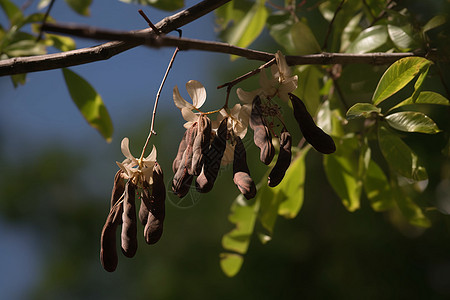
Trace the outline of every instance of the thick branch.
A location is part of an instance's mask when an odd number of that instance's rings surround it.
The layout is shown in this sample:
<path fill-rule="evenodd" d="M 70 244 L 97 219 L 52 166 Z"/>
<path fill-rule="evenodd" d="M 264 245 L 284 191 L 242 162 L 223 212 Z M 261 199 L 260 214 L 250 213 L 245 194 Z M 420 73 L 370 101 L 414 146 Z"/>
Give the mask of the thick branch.
<path fill-rule="evenodd" d="M 140 45 L 139 43 L 128 41 L 113 41 L 98 46 L 69 51 L 62 53 L 44 55 L 32 57 L 19 57 L 6 60 L 0 61 L 0 76 L 40 71 L 55 69 L 89 63 L 101 60 L 105 60 L 120 53 Z M 224 4 L 231 0 L 205 0 L 187 9 L 173 15 L 165 18 L 155 25 L 161 33 L 168 33 L 201 17 L 209 13 Z M 151 33 L 151 28 L 138 31 L 141 33 Z"/>

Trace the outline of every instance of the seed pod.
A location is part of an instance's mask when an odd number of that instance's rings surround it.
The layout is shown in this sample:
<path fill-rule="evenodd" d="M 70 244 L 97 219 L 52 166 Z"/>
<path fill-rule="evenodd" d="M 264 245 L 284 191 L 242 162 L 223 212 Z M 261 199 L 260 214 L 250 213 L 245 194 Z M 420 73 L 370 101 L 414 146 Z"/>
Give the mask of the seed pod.
<path fill-rule="evenodd" d="M 188 130 L 186 130 L 179 145 L 179 146 L 176 158 L 174 160 L 172 165 L 172 169 L 174 174 L 177 172 L 178 168 L 185 150 L 186 150 L 187 145 L 186 141 L 186 137 L 188 132 Z"/>
<path fill-rule="evenodd" d="M 272 160 L 274 156 L 275 152 L 270 131 L 265 122 L 264 118 L 262 114 L 261 105 L 261 101 L 258 95 L 253 100 L 252 108 L 249 125 L 253 129 L 254 133 L 254 142 L 256 146 L 260 148 L 260 159 L 264 164 L 268 165 Z"/>
<path fill-rule="evenodd" d="M 174 176 L 172 183 L 172 190 L 177 196 L 181 198 L 185 196 L 189 190 L 192 182 L 193 178 L 192 174 L 189 174 L 189 170 L 192 164 L 193 144 L 196 135 L 196 131 L 197 123 L 196 123 L 188 129 L 186 135 L 186 148 L 182 156 L 182 158 L 179 164 L 178 169 Z"/>
<path fill-rule="evenodd" d="M 123 203 L 122 225 L 121 242 L 122 251 L 124 255 L 131 258 L 135 255 L 137 248 L 137 223 L 135 203 L 135 185 L 129 180 L 125 187 L 125 191 Z"/>
<path fill-rule="evenodd" d="M 118 226 L 121 223 L 122 205 L 113 206 L 107 218 L 101 234 L 101 246 L 100 257 L 101 263 L 103 267 L 106 271 L 111 272 L 115 271 L 118 263 L 118 258 L 116 246 L 116 231 Z"/>
<path fill-rule="evenodd" d="M 187 145 L 186 149 L 183 155 L 185 158 L 184 165 L 189 175 L 193 175 L 193 173 L 191 173 L 192 168 L 193 148 L 194 142 L 197 135 L 197 132 L 198 124 L 196 121 L 188 130 L 186 141 Z"/>
<path fill-rule="evenodd" d="M 233 178 L 234 182 L 240 191 L 245 197 L 247 200 L 255 197 L 256 193 L 256 188 L 255 184 L 250 175 L 250 172 L 247 164 L 246 157 L 246 151 L 243 143 L 240 137 L 236 137 L 236 143 L 234 151 L 233 170 Z"/>
<path fill-rule="evenodd" d="M 191 169 L 189 173 L 193 175 L 198 176 L 201 172 L 204 161 L 204 156 L 208 150 L 210 145 L 211 131 L 211 123 L 208 117 L 200 115 L 199 117 L 197 133 L 196 137 L 193 144 L 193 149 L 192 162 Z"/>
<path fill-rule="evenodd" d="M 159 164 L 155 164 L 153 172 L 153 178 L 152 195 L 150 203 L 151 204 L 150 209 L 148 215 L 147 222 L 144 229 L 144 235 L 145 239 L 148 244 L 153 244 L 157 242 L 161 238 L 163 231 L 163 224 L 165 216 L 165 202 L 166 192 L 164 183 L 163 174 L 162 170 Z"/>
<path fill-rule="evenodd" d="M 291 162 L 291 151 L 292 139 L 290 133 L 284 127 L 280 136 L 280 149 L 276 164 L 271 171 L 268 177 L 268 184 L 270 187 L 274 187 L 278 185 L 282 180 Z"/>
<path fill-rule="evenodd" d="M 143 187 L 141 193 L 141 202 L 138 216 L 140 221 L 142 225 L 146 225 L 149 212 L 151 205 L 151 199 L 152 187 L 148 184 L 147 180 L 143 182 Z"/>
<path fill-rule="evenodd" d="M 296 96 L 290 93 L 289 92 L 289 97 L 291 101 L 293 106 L 294 116 L 300 128 L 305 139 L 318 151 L 325 154 L 330 154 L 336 151 L 336 147 L 333 139 L 315 124 L 313 119 L 307 110 L 303 102 Z"/>
<path fill-rule="evenodd" d="M 116 202 L 117 202 L 124 192 L 125 188 L 125 182 L 123 176 L 124 172 L 121 169 L 116 172 L 114 180 L 114 183 L 111 196 L 111 208 L 113 207 Z"/>
<path fill-rule="evenodd" d="M 225 151 L 226 146 L 227 132 L 227 117 L 221 121 L 221 122 L 214 137 L 209 149 L 206 153 L 204 159 L 204 164 L 202 170 L 200 174 L 196 180 L 196 187 L 199 192 L 204 193 L 209 192 L 213 187 L 219 171 L 222 158 Z"/>

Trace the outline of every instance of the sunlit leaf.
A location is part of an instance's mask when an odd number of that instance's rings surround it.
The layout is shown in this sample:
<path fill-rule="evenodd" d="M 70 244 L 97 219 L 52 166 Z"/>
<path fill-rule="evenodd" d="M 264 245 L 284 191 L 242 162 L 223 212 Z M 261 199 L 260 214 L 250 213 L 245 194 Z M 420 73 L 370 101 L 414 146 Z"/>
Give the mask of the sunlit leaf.
<path fill-rule="evenodd" d="M 301 55 L 312 54 L 321 52 L 321 48 L 314 34 L 308 25 L 301 21 L 299 21 L 292 26 L 291 31 L 292 38 L 295 48 L 295 55 Z"/>
<path fill-rule="evenodd" d="M 233 27 L 230 33 L 228 42 L 236 46 L 244 48 L 248 46 L 259 36 L 263 29 L 265 25 L 266 21 L 268 17 L 268 11 L 265 5 L 265 1 L 258 0 L 239 23 Z"/>
<path fill-rule="evenodd" d="M 356 39 L 350 44 L 346 51 L 348 53 L 354 53 L 358 54 L 367 53 L 372 51 L 386 44 L 388 37 L 388 33 L 385 25 L 376 25 L 366 29 L 360 33 Z"/>
<path fill-rule="evenodd" d="M 243 254 L 247 251 L 250 241 L 251 236 L 253 233 L 256 220 L 259 209 L 260 203 L 257 198 L 250 201 L 245 200 L 244 196 L 241 193 L 234 201 L 230 210 L 229 221 L 235 225 L 235 228 L 231 231 L 223 236 L 222 241 L 222 245 L 224 249 Z"/>
<path fill-rule="evenodd" d="M 413 179 L 417 181 L 424 180 L 428 178 L 425 167 L 420 163 L 417 155 L 401 140 L 399 136 L 394 133 L 384 126 L 380 126 L 378 130 L 378 140 L 381 151 L 391 169 L 397 172 L 401 175 L 407 178 Z"/>
<path fill-rule="evenodd" d="M 425 33 L 428 31 L 438 27 L 446 23 L 446 17 L 443 15 L 438 15 L 436 16 L 435 16 L 426 23 L 422 29 L 422 32 Z"/>
<path fill-rule="evenodd" d="M 10 44 L 2 50 L 10 57 L 30 56 L 47 54 L 46 53 L 46 48 L 44 43 L 38 42 L 37 43 L 35 39 L 25 39 Z"/>
<path fill-rule="evenodd" d="M 291 29 L 293 25 L 293 21 L 290 14 L 284 14 L 280 15 L 272 15 L 268 18 L 269 32 L 272 37 L 277 43 L 280 46 L 284 49 L 283 53 L 287 54 L 292 55 L 296 53 L 296 49 L 291 33 Z"/>
<path fill-rule="evenodd" d="M 341 38 L 340 52 L 345 52 L 346 50 L 350 45 L 352 40 L 354 40 L 359 33 L 361 32 L 361 27 L 360 29 L 359 23 L 363 15 L 362 13 L 358 13 L 351 19 L 345 27 L 342 33 Z"/>
<path fill-rule="evenodd" d="M 423 91 L 425 92 L 420 92 L 416 100 L 414 102 L 412 98 L 412 97 L 406 99 L 397 105 L 391 108 L 390 110 L 392 110 L 398 108 L 402 106 L 416 104 L 426 104 L 441 105 L 450 106 L 450 102 L 449 100 L 438 93 L 430 91 Z"/>
<path fill-rule="evenodd" d="M 37 7 L 39 11 L 40 10 L 43 9 L 49 5 L 51 1 L 52 0 L 40 0 Z"/>
<path fill-rule="evenodd" d="M 284 197 L 278 207 L 278 214 L 286 218 L 295 218 L 300 210 L 302 206 L 304 198 L 305 165 L 305 158 L 311 146 L 303 149 L 301 153 L 298 157 L 294 159 L 287 171 L 283 180 L 278 186 L 274 188 L 274 191 L 281 193 Z"/>
<path fill-rule="evenodd" d="M 406 25 L 405 28 L 396 26 L 389 24 L 387 25 L 388 33 L 390 38 L 397 48 L 401 49 L 402 50 L 406 50 L 410 49 L 414 42 L 413 38 L 410 35 L 410 29 Z"/>
<path fill-rule="evenodd" d="M 92 2 L 92 0 L 65 0 L 66 3 L 76 12 L 81 15 L 85 16 L 89 16 L 90 14 L 90 9 L 89 9 Z"/>
<path fill-rule="evenodd" d="M 318 108 L 320 104 L 320 84 L 319 80 L 323 78 L 323 74 L 318 70 L 316 66 L 311 65 L 303 67 L 301 72 L 297 73 L 298 77 L 298 87 L 294 94 L 298 96 L 305 104 L 309 113 L 315 117 Z"/>
<path fill-rule="evenodd" d="M 46 34 L 46 38 L 50 40 L 52 44 L 52 46 L 62 51 L 70 51 L 75 49 L 76 47 L 75 41 L 72 38 L 64 36 L 51 34 Z"/>
<path fill-rule="evenodd" d="M 418 78 L 416 81 L 414 85 L 414 91 L 412 96 L 411 97 L 414 102 L 416 101 L 419 95 L 422 90 L 423 83 L 428 73 L 430 65 L 427 65 L 427 66 L 423 68 L 419 74 Z"/>
<path fill-rule="evenodd" d="M 26 82 L 26 73 L 22 73 L 24 74 L 16 74 L 11 76 L 12 81 L 15 88 L 16 88 L 20 85 L 24 85 Z"/>
<path fill-rule="evenodd" d="M 21 11 L 18 6 L 15 5 L 12 1 L 8 0 L 1 0 L 0 3 L 1 8 L 2 6 L 3 11 L 6 15 L 10 22 L 10 24 L 15 24 L 17 20 L 23 19 L 23 15 Z"/>
<path fill-rule="evenodd" d="M 243 263 L 244 258 L 241 255 L 233 253 L 221 253 L 220 256 L 220 265 L 222 270 L 228 277 L 232 277 L 236 275 L 239 271 Z"/>
<path fill-rule="evenodd" d="M 399 190 L 397 191 L 395 199 L 398 206 L 401 212 L 411 225 L 420 227 L 427 228 L 431 226 L 431 222 L 424 214 L 421 208 L 407 195 Z"/>
<path fill-rule="evenodd" d="M 109 143 L 112 139 L 113 127 L 109 114 L 100 96 L 88 82 L 74 72 L 67 69 L 62 69 L 66 84 L 72 99 L 86 120 L 93 128 L 97 129 L 100 133 Z"/>
<path fill-rule="evenodd" d="M 419 74 L 423 69 L 431 64 L 431 61 L 421 57 L 407 57 L 409 58 L 404 58 L 397 61 L 390 66 L 383 75 L 378 84 L 373 96 L 372 101 L 375 105 L 380 103 L 397 92 L 405 86 Z"/>
<path fill-rule="evenodd" d="M 179 9 L 184 7 L 184 0 L 119 0 L 126 3 L 131 3 L 143 5 L 149 5 L 162 10 L 171 11 Z"/>
<path fill-rule="evenodd" d="M 395 198 L 386 176 L 381 168 L 372 160 L 370 160 L 369 165 L 366 172 L 363 183 L 365 193 L 371 204 L 371 207 L 376 211 L 384 211 L 390 209 L 395 204 L 394 199 Z"/>
<path fill-rule="evenodd" d="M 360 206 L 360 199 L 362 187 L 362 181 L 358 174 L 359 168 L 358 161 L 355 157 L 355 155 L 359 155 L 359 146 L 356 138 L 341 139 L 341 142 L 336 144 L 338 150 L 332 155 L 324 155 L 324 165 L 325 171 L 328 181 L 345 206 L 350 211 L 356 211 Z"/>
<path fill-rule="evenodd" d="M 284 196 L 283 194 L 269 187 L 266 182 L 266 178 L 264 178 L 263 183 L 258 191 L 257 196 L 260 202 L 260 208 L 258 218 L 261 224 L 267 233 L 265 235 L 261 240 L 264 244 L 271 239 L 269 238 L 273 235 L 273 230 L 278 213 L 280 202 Z"/>
<path fill-rule="evenodd" d="M 375 116 L 381 113 L 381 109 L 369 103 L 357 103 L 351 107 L 347 112 L 346 115 L 347 119 L 361 118 L 362 117 L 367 118 Z"/>
<path fill-rule="evenodd" d="M 391 114 L 385 117 L 388 124 L 393 128 L 401 131 L 410 132 L 418 132 L 430 134 L 434 134 L 440 132 L 440 131 L 435 122 L 431 118 L 420 112 L 405 111 L 407 112 L 400 112 Z"/>

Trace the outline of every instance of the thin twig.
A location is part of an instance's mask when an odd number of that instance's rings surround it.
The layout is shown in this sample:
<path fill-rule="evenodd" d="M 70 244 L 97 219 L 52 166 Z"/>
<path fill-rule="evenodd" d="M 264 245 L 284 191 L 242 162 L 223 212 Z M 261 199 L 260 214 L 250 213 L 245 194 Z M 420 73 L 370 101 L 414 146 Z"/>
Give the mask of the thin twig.
<path fill-rule="evenodd" d="M 155 26 L 143 11 L 144 10 L 140 9 L 138 11 L 140 15 L 144 18 L 149 26 L 153 31 L 155 34 L 160 35 L 159 29 L 155 27 Z"/>
<path fill-rule="evenodd" d="M 327 32 L 326 34 L 322 48 L 322 49 L 324 52 L 327 48 L 327 44 L 329 36 L 331 33 L 332 27 L 337 16 L 339 12 L 342 8 L 346 0 L 342 0 L 335 11 L 332 19 L 328 26 Z"/>
<path fill-rule="evenodd" d="M 385 9 L 383 9 L 377 17 L 373 20 L 369 26 L 370 27 L 371 27 L 377 22 L 382 19 L 386 15 L 388 10 L 392 9 L 396 4 L 393 0 L 389 0 L 387 4 L 386 5 Z"/>
<path fill-rule="evenodd" d="M 48 6 L 43 19 L 41 23 L 41 28 L 39 32 L 39 34 L 37 38 L 37 42 L 41 40 L 43 32 L 42 27 L 45 24 L 51 10 L 55 1 L 56 0 L 51 0 L 51 1 Z"/>
<path fill-rule="evenodd" d="M 246 79 L 259 73 L 263 69 L 268 67 L 275 63 L 276 59 L 274 58 L 257 68 L 229 82 L 223 84 L 217 87 L 217 89 L 224 88 L 222 87 L 227 87 L 231 88 L 232 87 L 238 83 Z"/>
<path fill-rule="evenodd" d="M 154 133 L 156 136 L 156 133 L 154 129 L 154 125 L 156 116 L 156 112 L 161 93 L 163 87 L 168 76 L 169 72 L 173 65 L 173 63 L 178 52 L 179 52 L 179 48 L 176 48 L 173 54 L 165 73 L 157 93 L 154 105 L 151 122 L 150 130 L 145 144 L 142 151 L 140 159 L 142 160 L 151 137 Z M 180 38 L 182 34 L 181 30 L 178 30 L 179 34 Z"/>

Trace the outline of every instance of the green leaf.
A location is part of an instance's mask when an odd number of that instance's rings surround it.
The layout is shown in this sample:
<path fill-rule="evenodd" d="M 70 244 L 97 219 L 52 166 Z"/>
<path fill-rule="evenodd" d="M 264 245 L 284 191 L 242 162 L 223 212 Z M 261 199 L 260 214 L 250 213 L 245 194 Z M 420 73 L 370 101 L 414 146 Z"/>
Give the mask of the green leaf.
<path fill-rule="evenodd" d="M 438 27 L 446 23 L 446 17 L 443 15 L 438 15 L 436 16 L 435 16 L 426 23 L 422 29 L 422 33 L 426 33 L 428 31 Z"/>
<path fill-rule="evenodd" d="M 411 97 L 414 102 L 416 101 L 422 89 L 423 83 L 428 73 L 430 65 L 428 65 L 422 69 L 414 85 L 414 91 L 412 96 Z"/>
<path fill-rule="evenodd" d="M 291 33 L 291 29 L 294 24 L 290 14 L 285 14 L 285 13 L 281 15 L 272 15 L 268 18 L 267 22 L 269 27 L 269 33 L 271 36 L 277 43 L 280 46 L 284 49 L 283 53 L 290 55 L 296 54 L 296 48 Z"/>
<path fill-rule="evenodd" d="M 66 84 L 72 99 L 80 111 L 83 116 L 90 125 L 91 126 L 99 131 L 101 135 L 105 138 L 108 143 L 112 140 L 113 126 L 108 112 L 100 96 L 88 82 L 74 72 L 64 68 L 62 69 Z"/>
<path fill-rule="evenodd" d="M 266 232 L 261 240 L 262 244 L 270 241 L 272 235 L 275 222 L 278 216 L 278 212 L 280 203 L 284 196 L 283 194 L 269 187 L 266 182 L 266 177 L 263 177 L 263 181 L 261 187 L 258 191 L 257 196 L 260 202 L 260 209 L 258 215 L 259 220 Z"/>
<path fill-rule="evenodd" d="M 75 42 L 72 38 L 64 36 L 51 34 L 46 34 L 46 38 L 50 41 L 52 46 L 62 51 L 68 51 L 75 50 L 76 46 Z"/>
<path fill-rule="evenodd" d="M 15 88 L 16 88 L 20 85 L 25 85 L 26 81 L 26 73 L 21 73 L 23 74 L 16 74 L 11 76 L 12 81 Z"/>
<path fill-rule="evenodd" d="M 366 29 L 360 33 L 356 39 L 350 44 L 346 51 L 348 53 L 352 53 L 361 54 L 370 52 L 380 47 L 385 45 L 388 39 L 388 34 L 387 29 L 385 25 L 376 25 Z"/>
<path fill-rule="evenodd" d="M 231 29 L 230 34 L 229 43 L 244 48 L 248 46 L 259 36 L 263 29 L 265 25 L 266 21 L 268 17 L 268 11 L 265 5 L 265 1 L 258 0 L 248 12 L 242 20 Z"/>
<path fill-rule="evenodd" d="M 320 103 L 320 84 L 319 80 L 323 79 L 323 75 L 316 66 L 309 65 L 302 67 L 302 71 L 298 73 L 298 87 L 294 94 L 304 101 L 308 111 L 312 116 L 315 116 L 319 107 Z"/>
<path fill-rule="evenodd" d="M 35 38 L 31 39 L 28 39 L 20 40 L 16 42 L 10 44 L 2 50 L 10 57 L 28 56 L 41 55 L 46 54 L 46 49 L 44 44 L 40 42 L 36 42 Z"/>
<path fill-rule="evenodd" d="M 21 10 L 12 1 L 8 0 L 0 0 L 0 5 L 9 20 L 11 25 L 16 23 L 19 20 L 23 19 L 23 15 Z"/>
<path fill-rule="evenodd" d="M 364 117 L 364 118 L 368 118 L 376 116 L 380 114 L 381 113 L 381 109 L 369 103 L 357 103 L 351 107 L 347 112 L 346 115 L 347 119 L 352 119 Z"/>
<path fill-rule="evenodd" d="M 402 106 L 410 105 L 415 104 L 426 104 L 441 105 L 450 106 L 450 101 L 446 98 L 439 94 L 435 92 L 429 91 L 423 91 L 425 92 L 420 92 L 419 95 L 415 101 L 413 101 L 412 97 L 409 98 L 403 101 L 397 105 L 391 108 L 389 111 L 393 110 Z"/>
<path fill-rule="evenodd" d="M 383 101 L 397 92 L 409 83 L 418 74 L 425 68 L 431 64 L 431 61 L 421 57 L 407 57 L 399 60 L 392 64 L 385 72 L 379 82 L 373 96 L 372 101 L 376 105 L 380 104 Z"/>
<path fill-rule="evenodd" d="M 92 2 L 92 0 L 65 0 L 66 3 L 76 12 L 81 15 L 85 16 L 89 16 L 90 14 L 90 10 L 89 8 Z"/>
<path fill-rule="evenodd" d="M 440 131 L 435 122 L 431 118 L 420 112 L 405 111 L 407 112 L 400 112 L 391 114 L 385 117 L 388 124 L 393 128 L 401 131 L 410 132 L 418 132 L 430 134 L 434 134 L 440 132 Z"/>
<path fill-rule="evenodd" d="M 417 181 L 424 180 L 428 178 L 425 167 L 420 163 L 416 154 L 401 140 L 399 136 L 392 132 L 384 126 L 380 126 L 378 130 L 378 140 L 381 151 L 391 169 L 403 176 Z"/>
<path fill-rule="evenodd" d="M 308 147 L 303 149 L 299 156 L 292 162 L 285 175 L 282 181 L 277 187 L 273 188 L 274 191 L 282 194 L 284 197 L 281 201 L 278 207 L 278 214 L 286 218 L 295 218 L 299 212 L 302 206 L 304 198 L 304 184 L 306 171 L 305 166 L 305 159 L 308 152 L 311 147 Z"/>
<path fill-rule="evenodd" d="M 363 183 L 365 193 L 371 204 L 372 209 L 379 212 L 381 211 L 385 211 L 391 208 L 395 203 L 394 198 L 395 198 L 386 176 L 380 167 L 372 160 L 370 160 L 369 165 L 366 172 Z"/>
<path fill-rule="evenodd" d="M 171 11 L 183 8 L 184 6 L 184 0 L 119 0 L 126 3 L 131 3 L 143 5 L 147 5 L 152 6 L 156 8 L 168 11 Z"/>
<path fill-rule="evenodd" d="M 244 196 L 241 193 L 232 204 L 229 217 L 229 221 L 235 225 L 235 228 L 231 231 L 223 236 L 222 241 L 222 245 L 224 249 L 242 254 L 246 253 L 249 245 L 251 236 L 253 233 L 256 220 L 260 204 L 258 197 L 249 201 L 245 200 Z"/>
<path fill-rule="evenodd" d="M 406 51 L 410 49 L 414 42 L 414 41 L 410 34 L 411 34 L 411 30 L 409 26 L 401 27 L 389 24 L 387 26 L 388 33 L 391 40 L 397 48 L 402 49 L 400 50 Z"/>
<path fill-rule="evenodd" d="M 231 277 L 235 276 L 239 271 L 243 263 L 243 256 L 238 254 L 230 253 L 221 253 L 220 256 L 220 263 L 222 271 L 224 272 L 226 276 Z"/>
<path fill-rule="evenodd" d="M 360 208 L 360 199 L 362 187 L 362 180 L 358 177 L 359 169 L 358 160 L 354 158 L 359 156 L 359 145 L 356 138 L 348 138 L 342 140 L 342 142 L 336 144 L 337 150 L 335 154 L 331 155 L 324 155 L 324 166 L 326 175 L 329 182 L 347 209 L 352 212 Z"/>
<path fill-rule="evenodd" d="M 397 191 L 395 199 L 399 208 L 403 215 L 408 221 L 412 225 L 425 228 L 430 228 L 431 224 L 430 220 L 424 215 L 422 210 L 409 196 L 397 189 Z"/>
<path fill-rule="evenodd" d="M 361 30 L 359 23 L 363 15 L 362 13 L 358 13 L 349 21 L 342 32 L 341 39 L 340 52 L 345 52 L 345 51 L 350 45 L 352 40 L 353 40 L 360 34 Z"/>
<path fill-rule="evenodd" d="M 295 55 L 304 55 L 317 53 L 321 53 L 321 48 L 314 34 L 308 25 L 301 21 L 299 21 L 292 26 L 291 31 L 292 38 L 295 48 Z"/>

